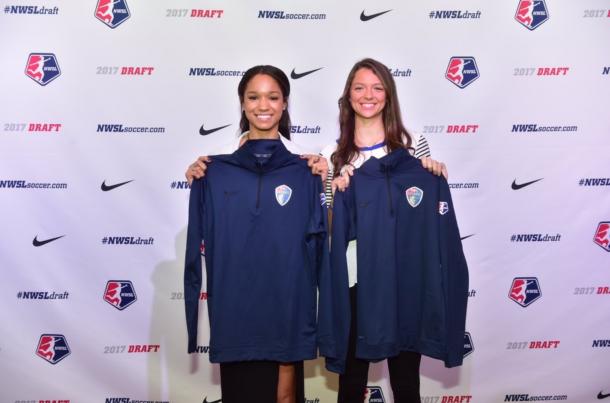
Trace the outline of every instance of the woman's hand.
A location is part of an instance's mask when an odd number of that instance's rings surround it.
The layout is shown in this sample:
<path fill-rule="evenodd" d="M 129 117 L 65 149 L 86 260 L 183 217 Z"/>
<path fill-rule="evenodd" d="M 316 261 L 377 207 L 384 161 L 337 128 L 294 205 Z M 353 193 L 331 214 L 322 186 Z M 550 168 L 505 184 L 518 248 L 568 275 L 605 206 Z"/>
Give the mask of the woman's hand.
<path fill-rule="evenodd" d="M 307 160 L 307 164 L 311 169 L 312 174 L 321 176 L 322 180 L 325 181 L 328 174 L 328 164 L 326 158 L 319 155 L 309 154 L 304 154 L 299 157 Z"/>
<path fill-rule="evenodd" d="M 354 165 L 349 164 L 342 167 L 340 175 L 332 180 L 331 185 L 333 196 L 336 190 L 343 191 L 348 187 L 350 182 L 350 178 L 354 173 Z"/>
<path fill-rule="evenodd" d="M 207 164 L 211 163 L 211 159 L 207 156 L 200 156 L 197 160 L 188 167 L 186 173 L 185 171 L 185 176 L 189 184 L 190 185 L 194 179 L 199 179 L 203 177 L 207 168 Z"/>
<path fill-rule="evenodd" d="M 435 175 L 439 176 L 442 174 L 448 180 L 448 172 L 445 164 L 437 161 L 429 157 L 422 157 L 421 159 L 423 167 Z"/>

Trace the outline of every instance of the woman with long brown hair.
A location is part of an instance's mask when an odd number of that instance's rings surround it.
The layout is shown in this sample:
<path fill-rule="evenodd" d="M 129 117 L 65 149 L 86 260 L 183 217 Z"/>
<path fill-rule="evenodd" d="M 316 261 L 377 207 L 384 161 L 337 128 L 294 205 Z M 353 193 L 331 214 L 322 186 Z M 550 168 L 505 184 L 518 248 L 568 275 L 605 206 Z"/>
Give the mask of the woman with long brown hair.
<path fill-rule="evenodd" d="M 342 94 L 339 100 L 340 116 L 340 136 L 337 142 L 327 146 L 321 154 L 331 160 L 333 169 L 332 189 L 344 190 L 349 185 L 350 175 L 370 158 L 381 158 L 399 148 L 407 148 L 415 157 L 423 158 L 424 166 L 438 175 L 442 173 L 447 176 L 445 165 L 429 159 L 430 152 L 426 139 L 407 130 L 402 121 L 395 82 L 387 67 L 374 59 L 367 58 L 356 63 L 350 71 Z M 369 362 L 356 357 L 357 320 L 357 281 L 356 240 L 348 243 L 347 258 L 351 315 L 345 372 L 340 375 L 338 403 L 363 402 L 368 376 Z M 420 402 L 419 389 L 419 369 L 421 356 L 418 352 L 403 351 L 398 355 L 388 359 L 388 365 L 395 402 Z"/>

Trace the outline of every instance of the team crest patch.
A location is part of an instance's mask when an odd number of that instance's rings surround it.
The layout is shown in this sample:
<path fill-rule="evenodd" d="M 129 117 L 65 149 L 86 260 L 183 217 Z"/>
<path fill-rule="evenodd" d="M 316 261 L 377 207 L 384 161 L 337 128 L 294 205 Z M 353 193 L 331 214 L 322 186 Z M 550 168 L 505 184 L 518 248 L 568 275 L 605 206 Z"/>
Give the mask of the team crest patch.
<path fill-rule="evenodd" d="M 439 204 L 439 213 L 440 215 L 444 215 L 449 211 L 449 207 L 447 202 L 443 201 L 440 201 Z"/>
<path fill-rule="evenodd" d="M 409 204 L 413 207 L 417 207 L 421 202 L 422 201 L 424 192 L 419 188 L 417 187 L 412 187 L 408 189 L 407 189 L 405 193 L 406 194 L 406 198 Z"/>
<path fill-rule="evenodd" d="M 275 193 L 276 199 L 279 205 L 282 206 L 286 205 L 289 201 L 291 197 L 292 193 L 292 189 L 289 186 L 285 185 L 281 185 L 275 188 Z"/>

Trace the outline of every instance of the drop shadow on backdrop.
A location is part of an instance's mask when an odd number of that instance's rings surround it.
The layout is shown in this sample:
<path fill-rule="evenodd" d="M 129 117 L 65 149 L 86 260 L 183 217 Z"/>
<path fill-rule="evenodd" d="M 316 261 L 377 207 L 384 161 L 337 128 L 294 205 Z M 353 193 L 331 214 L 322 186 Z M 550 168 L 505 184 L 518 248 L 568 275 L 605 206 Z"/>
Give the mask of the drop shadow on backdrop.
<path fill-rule="evenodd" d="M 183 292 L 184 262 L 187 229 L 185 226 L 177 235 L 175 239 L 175 260 L 163 261 L 156 266 L 151 278 L 154 289 L 152 315 L 150 329 L 150 341 L 161 345 L 159 354 L 151 355 L 148 364 L 148 399 L 161 399 L 163 395 L 171 402 L 200 402 L 209 395 L 208 400 L 213 401 L 220 397 L 220 378 L 218 365 L 209 363 L 207 349 L 203 350 L 198 353 L 187 354 L 187 342 Z M 207 308 L 204 301 L 200 305 L 200 319 L 207 318 Z M 212 385 L 215 390 L 204 390 L 200 392 L 200 385 Z M 201 392 L 203 396 L 193 396 Z"/>

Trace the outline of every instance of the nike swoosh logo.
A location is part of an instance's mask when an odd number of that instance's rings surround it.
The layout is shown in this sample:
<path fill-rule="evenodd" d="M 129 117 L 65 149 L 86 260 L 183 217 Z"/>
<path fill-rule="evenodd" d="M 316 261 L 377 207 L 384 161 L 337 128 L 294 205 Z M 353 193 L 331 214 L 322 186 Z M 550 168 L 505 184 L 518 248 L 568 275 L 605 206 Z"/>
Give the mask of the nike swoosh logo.
<path fill-rule="evenodd" d="M 211 129 L 206 130 L 203 125 L 200 127 L 199 132 L 200 135 L 204 136 L 208 135 L 225 128 L 231 126 L 231 124 L 227 124 L 229 125 L 226 125 L 218 127 Z"/>
<path fill-rule="evenodd" d="M 209 401 L 209 402 L 207 400 L 207 396 L 205 399 L 204 397 L 203 403 L 213 403 L 218 403 L 222 401 L 222 399 L 217 400 L 213 401 Z"/>
<path fill-rule="evenodd" d="M 512 184 L 511 187 L 513 190 L 518 190 L 522 188 L 530 185 L 539 181 L 543 179 L 544 178 L 542 178 L 528 182 L 520 184 L 517 184 L 515 179 Z"/>
<path fill-rule="evenodd" d="M 610 393 L 606 394 L 603 394 L 602 391 L 600 391 L 597 396 L 597 399 L 601 400 L 602 399 L 606 399 L 604 398 L 610 397 Z"/>
<path fill-rule="evenodd" d="M 48 243 L 52 242 L 65 236 L 66 235 L 64 235 L 56 237 L 41 241 L 38 240 L 36 235 L 32 242 L 33 246 L 38 247 L 42 246 Z"/>
<path fill-rule="evenodd" d="M 391 11 L 393 10 L 389 10 L 373 14 L 367 16 L 366 14 L 365 16 L 365 11 L 363 10 L 360 16 L 360 20 L 365 22 L 375 18 Z"/>
<path fill-rule="evenodd" d="M 109 191 L 129 183 L 133 181 L 134 180 L 131 180 L 124 182 L 112 185 L 106 185 L 104 180 L 101 186 L 101 190 L 104 191 Z"/>
<path fill-rule="evenodd" d="M 291 78 L 294 79 L 299 79 L 313 73 L 322 69 L 324 67 L 308 71 L 301 73 L 296 73 L 294 68 L 292 71 L 291 74 Z"/>
<path fill-rule="evenodd" d="M 472 234 L 459 238 L 462 240 L 464 240 L 471 237 L 475 235 L 476 234 Z"/>

